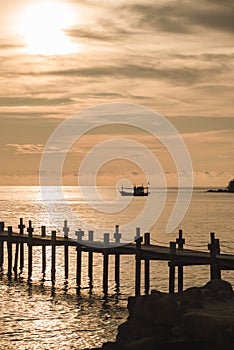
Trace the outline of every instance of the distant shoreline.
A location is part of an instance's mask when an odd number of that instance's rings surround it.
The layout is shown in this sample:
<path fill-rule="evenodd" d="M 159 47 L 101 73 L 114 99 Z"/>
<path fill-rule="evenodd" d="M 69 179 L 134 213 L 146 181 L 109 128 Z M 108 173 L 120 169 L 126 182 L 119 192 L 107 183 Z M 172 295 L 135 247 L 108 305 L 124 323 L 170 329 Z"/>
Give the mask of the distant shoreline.
<path fill-rule="evenodd" d="M 218 193 L 216 192 L 221 193 L 234 193 L 226 189 L 222 189 L 220 188 L 218 189 L 210 189 L 205 192 L 211 192 Z"/>

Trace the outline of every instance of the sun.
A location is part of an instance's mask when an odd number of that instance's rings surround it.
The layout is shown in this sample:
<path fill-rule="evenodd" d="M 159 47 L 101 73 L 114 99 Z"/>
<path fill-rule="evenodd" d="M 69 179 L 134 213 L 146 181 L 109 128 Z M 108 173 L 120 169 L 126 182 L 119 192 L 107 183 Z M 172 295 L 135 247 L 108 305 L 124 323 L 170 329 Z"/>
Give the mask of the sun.
<path fill-rule="evenodd" d="M 78 49 L 77 45 L 71 42 L 69 38 L 64 31 L 74 24 L 74 16 L 71 7 L 64 3 L 56 1 L 41 1 L 28 6 L 25 9 L 20 17 L 19 26 L 18 26 L 20 34 L 23 36 L 25 44 L 25 51 L 32 54 L 51 55 L 59 55 L 73 53 L 77 51 Z"/>

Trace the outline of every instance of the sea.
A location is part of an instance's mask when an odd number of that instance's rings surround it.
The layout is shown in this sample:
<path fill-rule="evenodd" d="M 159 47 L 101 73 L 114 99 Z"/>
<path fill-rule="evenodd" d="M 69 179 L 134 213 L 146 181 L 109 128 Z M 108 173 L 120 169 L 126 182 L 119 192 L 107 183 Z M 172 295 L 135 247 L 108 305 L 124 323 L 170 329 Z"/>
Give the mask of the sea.
<path fill-rule="evenodd" d="M 82 269 L 82 281 L 80 294 L 77 294 L 75 269 L 76 255 L 75 248 L 70 248 L 69 254 L 70 266 L 68 281 L 64 277 L 63 247 L 56 247 L 56 281 L 53 288 L 50 281 L 51 271 L 51 249 L 47 246 L 47 269 L 43 279 L 41 268 L 41 247 L 33 247 L 33 267 L 32 282 L 27 282 L 27 259 L 25 259 L 25 267 L 21 276 L 8 281 L 6 274 L 7 266 L 5 261 L 0 279 L 0 349 L 56 349 L 81 350 L 90 348 L 101 347 L 104 342 L 115 340 L 118 326 L 127 319 L 127 298 L 134 294 L 134 271 L 135 265 L 134 256 L 121 256 L 120 277 L 119 289 L 115 287 L 113 258 L 110 257 L 109 285 L 108 298 L 104 297 L 102 290 L 102 256 L 94 253 L 93 289 L 89 284 L 87 255 L 83 252 Z M 167 228 L 168 221 L 178 198 L 178 188 L 158 189 L 150 189 L 150 211 L 143 212 L 149 197 L 128 197 L 128 203 L 122 206 L 116 187 L 97 187 L 100 197 L 93 196 L 92 190 L 86 189 L 86 196 L 78 186 L 67 186 L 62 188 L 67 208 L 59 196 L 52 199 L 56 201 L 56 206 L 48 207 L 48 198 L 42 197 L 40 186 L 1 186 L 0 191 L 0 221 L 4 221 L 5 227 L 12 226 L 14 232 L 18 232 L 19 221 L 22 217 L 27 228 L 30 219 L 35 232 L 39 234 L 42 225 L 47 226 L 47 234 L 56 229 L 58 235 L 63 235 L 63 221 L 67 220 L 71 235 L 77 230 L 84 230 L 84 240 L 87 236 L 89 228 L 95 227 L 94 239 L 101 240 L 104 232 L 109 233 L 112 241 L 116 225 L 120 226 L 135 223 L 134 219 L 138 218 L 137 225 L 142 220 L 143 228 L 152 224 L 150 215 L 157 210 L 153 226 L 149 229 L 152 243 L 166 246 L 178 237 L 178 230 L 182 228 L 185 241 L 185 248 L 206 251 L 211 232 L 215 232 L 216 238 L 220 239 L 221 253 L 234 253 L 234 238 L 233 219 L 234 197 L 232 193 L 207 192 L 207 188 L 194 188 L 187 212 L 178 214 L 176 226 L 170 233 Z M 168 292 L 168 266 L 166 262 L 153 261 L 150 265 L 150 288 L 164 292 Z M 185 267 L 184 287 L 201 286 L 209 281 L 209 266 L 204 266 Z M 222 278 L 228 281 L 234 286 L 234 271 L 222 271 Z M 131 235 L 122 235 L 122 242 L 135 240 L 136 228 L 132 227 Z M 189 196 L 186 187 L 183 191 L 186 201 Z M 71 223 L 69 220 L 68 209 L 72 215 Z M 119 203 L 115 208 L 114 201 L 118 198 Z M 142 278 L 142 292 L 144 287 Z M 90 196 L 87 201 L 87 192 Z M 165 196 L 165 202 L 161 199 Z M 78 218 L 78 224 L 74 218 Z M 159 200 L 162 205 L 158 205 Z"/>

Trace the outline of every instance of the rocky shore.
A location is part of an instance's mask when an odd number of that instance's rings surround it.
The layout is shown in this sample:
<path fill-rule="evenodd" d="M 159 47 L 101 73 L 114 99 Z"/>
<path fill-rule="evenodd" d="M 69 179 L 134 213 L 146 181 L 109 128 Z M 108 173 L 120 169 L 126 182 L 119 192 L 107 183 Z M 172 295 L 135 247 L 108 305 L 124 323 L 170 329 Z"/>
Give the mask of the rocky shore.
<path fill-rule="evenodd" d="M 129 316 L 126 322 L 119 326 L 117 337 L 115 343 L 107 343 L 103 344 L 102 350 L 175 350 L 179 349 L 200 350 L 234 350 L 234 293 L 232 287 L 228 282 L 221 280 L 215 280 L 208 282 L 204 287 L 193 287 L 179 293 L 172 294 L 162 293 L 153 289 L 150 295 L 137 297 L 129 297 L 128 302 L 128 308 Z"/>

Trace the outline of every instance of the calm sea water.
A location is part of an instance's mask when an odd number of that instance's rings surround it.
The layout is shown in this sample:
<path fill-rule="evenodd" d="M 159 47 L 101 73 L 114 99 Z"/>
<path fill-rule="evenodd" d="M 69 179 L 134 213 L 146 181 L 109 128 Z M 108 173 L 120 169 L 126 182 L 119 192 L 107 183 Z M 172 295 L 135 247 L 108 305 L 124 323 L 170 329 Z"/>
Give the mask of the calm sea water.
<path fill-rule="evenodd" d="M 90 294 L 87 272 L 87 257 L 84 253 L 81 296 L 77 296 L 75 278 L 75 249 L 70 249 L 70 275 L 68 281 L 64 281 L 63 248 L 57 248 L 56 283 L 54 291 L 51 287 L 50 276 L 50 247 L 47 248 L 47 267 L 45 281 L 42 281 L 41 266 L 41 248 L 33 247 L 33 276 L 31 285 L 27 285 L 27 263 L 21 278 L 9 283 L 4 273 L 1 277 L 0 284 L 0 349 L 82 349 L 101 346 L 103 342 L 114 340 L 117 332 L 117 326 L 125 320 L 127 316 L 126 305 L 128 296 L 134 294 L 134 257 L 121 257 L 121 273 L 120 294 L 116 295 L 113 269 L 115 265 L 110 257 L 110 269 L 109 298 L 105 300 L 102 294 L 102 256 L 94 255 L 94 284 L 92 294 Z M 193 191 L 193 196 L 187 213 L 178 227 L 171 233 L 164 233 L 172 209 L 176 201 L 177 189 L 168 189 L 165 206 L 162 213 L 151 231 L 152 241 L 159 244 L 168 245 L 170 240 L 175 240 L 179 228 L 183 229 L 187 248 L 206 250 L 210 232 L 215 232 L 221 243 L 221 251 L 227 253 L 234 253 L 233 211 L 234 195 L 226 193 L 207 193 L 204 189 L 198 188 Z M 40 233 L 40 225 L 47 225 L 48 231 L 55 228 L 54 223 L 50 221 L 42 201 L 39 187 L 0 187 L 0 221 L 4 221 L 6 226 L 13 226 L 15 232 L 21 216 L 25 222 L 32 220 L 35 232 Z M 142 211 L 147 198 L 134 198 L 129 206 L 118 213 L 105 214 L 89 208 L 77 187 L 65 187 L 64 190 L 68 204 L 74 213 L 86 220 L 87 224 L 103 227 L 112 227 L 112 237 L 116 223 L 120 225 L 130 221 Z M 165 262 L 151 262 L 151 287 L 163 291 L 168 291 L 168 268 Z M 185 267 L 185 287 L 205 284 L 209 279 L 209 267 Z M 100 195 L 108 201 L 115 199 L 116 193 L 115 188 L 99 188 Z M 224 271 L 222 277 L 234 285 L 234 271 Z M 62 221 L 67 218 L 62 206 L 57 206 L 57 216 Z M 160 193 L 160 189 L 153 189 L 152 194 L 156 200 Z M 71 231 L 79 228 L 70 222 Z M 58 234 L 62 234 L 62 227 L 57 228 Z"/>

